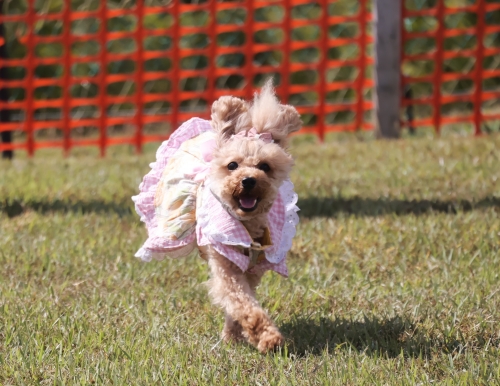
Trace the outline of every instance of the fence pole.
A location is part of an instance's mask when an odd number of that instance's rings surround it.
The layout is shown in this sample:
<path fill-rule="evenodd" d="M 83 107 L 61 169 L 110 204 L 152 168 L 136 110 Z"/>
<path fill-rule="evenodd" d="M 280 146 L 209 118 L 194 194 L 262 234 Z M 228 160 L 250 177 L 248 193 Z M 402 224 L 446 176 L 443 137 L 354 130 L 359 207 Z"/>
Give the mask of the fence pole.
<path fill-rule="evenodd" d="M 99 102 L 100 106 L 99 139 L 100 157 L 104 157 L 106 153 L 108 143 L 107 139 L 108 133 L 108 108 L 107 95 L 108 91 L 107 74 L 107 63 L 108 25 L 108 16 L 107 1 L 101 1 L 99 14 L 100 22 L 100 29 L 99 33 L 100 43 L 100 69 Z"/>
<path fill-rule="evenodd" d="M 5 59 L 7 59 L 5 32 L 4 24 L 3 20 L 0 23 L 0 39 L 3 39 L 3 42 L 0 42 L 0 61 L 1 59 L 0 68 L 0 81 L 8 80 L 7 68 L 5 66 Z M 9 110 L 4 107 L 0 111 L 0 124 L 10 122 L 10 115 Z M 1 141 L 6 144 L 12 144 L 12 133 L 9 129 L 9 131 L 1 131 Z M 0 88 L 0 101 L 4 102 L 4 103 L 8 102 L 9 97 L 9 93 L 7 88 L 2 84 Z M 13 150 L 3 150 L 2 153 L 2 158 L 9 159 L 13 159 Z M 3 14 L 3 6 L 4 1 L 0 0 L 0 14 L 4 15 Z"/>
<path fill-rule="evenodd" d="M 475 67 L 475 80 L 474 103 L 474 117 L 475 135 L 481 135 L 482 112 L 483 82 L 483 71 L 484 49 L 484 41 L 486 22 L 485 24 L 486 14 L 486 0 L 477 0 L 477 25 L 476 33 L 477 43 Z"/>
<path fill-rule="evenodd" d="M 402 1 L 398 0 L 374 0 L 374 16 L 375 58 L 374 80 L 375 80 L 374 92 L 375 126 L 377 131 L 377 135 L 384 138 L 398 138 L 400 135 L 400 115 L 401 93 L 400 64 L 402 9 Z"/>

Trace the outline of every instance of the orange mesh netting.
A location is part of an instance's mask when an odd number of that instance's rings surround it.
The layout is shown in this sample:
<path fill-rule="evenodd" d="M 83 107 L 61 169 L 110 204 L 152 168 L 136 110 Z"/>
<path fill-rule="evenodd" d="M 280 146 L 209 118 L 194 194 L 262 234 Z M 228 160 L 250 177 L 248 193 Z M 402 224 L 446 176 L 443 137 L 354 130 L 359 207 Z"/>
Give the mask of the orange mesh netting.
<path fill-rule="evenodd" d="M 62 147 L 66 153 L 76 146 L 97 146 L 103 155 L 108 145 L 132 144 L 139 152 L 145 143 L 164 140 L 180 123 L 193 116 L 208 118 L 211 101 L 227 93 L 249 99 L 268 76 L 274 76 L 278 94 L 283 102 L 295 105 L 302 115 L 305 125 L 301 133 L 313 133 L 322 139 L 327 132 L 371 130 L 372 66 L 371 0 L 306 1 L 302 0 L 252 1 L 84 0 L 4 0 L 1 21 L 4 39 L 0 43 L 0 131 L 13 133 L 13 142 L 0 144 L 0 150 L 23 149 L 31 155 L 39 148 Z M 496 0 L 407 0 L 403 2 L 402 49 L 402 103 L 410 119 L 403 120 L 403 125 L 415 127 L 429 126 L 438 131 L 444 124 L 470 124 L 478 134 L 500 122 L 500 3 Z"/>
<path fill-rule="evenodd" d="M 372 108 L 369 92 L 372 81 L 366 77 L 373 60 L 366 55 L 371 36 L 367 32 L 367 24 L 371 18 L 366 0 L 349 0 L 312 2 L 301 0 L 258 1 L 203 1 L 193 2 L 155 0 L 143 1 L 118 1 L 80 0 L 64 1 L 4 0 L 3 24 L 5 38 L 1 66 L 6 70 L 1 77 L 1 87 L 9 96 L 0 102 L 9 119 L 2 119 L 0 131 L 12 131 L 14 139 L 13 144 L 0 144 L 0 149 L 25 149 L 30 156 L 39 148 L 62 147 L 66 153 L 76 146 L 98 146 L 102 155 L 109 145 L 130 144 L 140 151 L 145 143 L 164 140 L 180 123 L 193 116 L 208 118 L 211 101 L 226 93 L 249 99 L 268 76 L 274 75 L 278 94 L 283 102 L 294 104 L 303 115 L 305 126 L 302 132 L 317 134 L 321 139 L 326 132 L 372 128 L 363 114 Z"/>
<path fill-rule="evenodd" d="M 472 125 L 476 135 L 493 127 L 500 120 L 500 1 L 493 0 L 406 0 L 403 9 L 403 55 L 402 62 L 403 84 L 406 97 L 402 104 L 414 110 L 415 119 L 413 126 L 429 126 L 439 131 L 443 125 L 464 124 Z"/>

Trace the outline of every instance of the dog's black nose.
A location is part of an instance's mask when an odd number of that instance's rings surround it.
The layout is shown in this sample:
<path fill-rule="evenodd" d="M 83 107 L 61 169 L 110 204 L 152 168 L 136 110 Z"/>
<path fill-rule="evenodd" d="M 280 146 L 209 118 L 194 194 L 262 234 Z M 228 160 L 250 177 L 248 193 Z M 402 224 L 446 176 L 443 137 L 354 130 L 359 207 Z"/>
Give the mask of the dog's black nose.
<path fill-rule="evenodd" d="M 250 190 L 254 188 L 256 184 L 256 179 L 251 177 L 245 177 L 242 181 L 243 188 L 247 190 Z"/>

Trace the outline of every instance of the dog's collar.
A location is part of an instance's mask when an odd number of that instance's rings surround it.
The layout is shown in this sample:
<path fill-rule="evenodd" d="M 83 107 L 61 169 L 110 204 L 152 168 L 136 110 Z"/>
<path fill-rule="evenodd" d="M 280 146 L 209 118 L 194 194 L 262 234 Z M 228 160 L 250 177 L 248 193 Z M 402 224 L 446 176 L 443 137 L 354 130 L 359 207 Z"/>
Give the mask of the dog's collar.
<path fill-rule="evenodd" d="M 264 230 L 264 233 L 262 237 L 257 239 L 260 241 L 254 240 L 249 248 L 239 247 L 241 251 L 244 255 L 248 256 L 250 260 L 248 268 L 251 268 L 265 260 L 265 250 L 269 247 L 273 245 L 272 242 L 269 229 L 267 226 Z"/>

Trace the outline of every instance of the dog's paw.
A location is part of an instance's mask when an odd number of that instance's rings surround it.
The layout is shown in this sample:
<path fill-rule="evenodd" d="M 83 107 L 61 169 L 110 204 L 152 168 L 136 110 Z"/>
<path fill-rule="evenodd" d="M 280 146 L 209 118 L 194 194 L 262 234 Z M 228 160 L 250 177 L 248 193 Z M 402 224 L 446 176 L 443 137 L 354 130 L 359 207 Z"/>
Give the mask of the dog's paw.
<path fill-rule="evenodd" d="M 267 353 L 271 351 L 275 351 L 284 345 L 284 338 L 277 328 L 273 327 L 268 329 L 261 334 L 259 342 L 256 348 L 263 354 Z"/>

